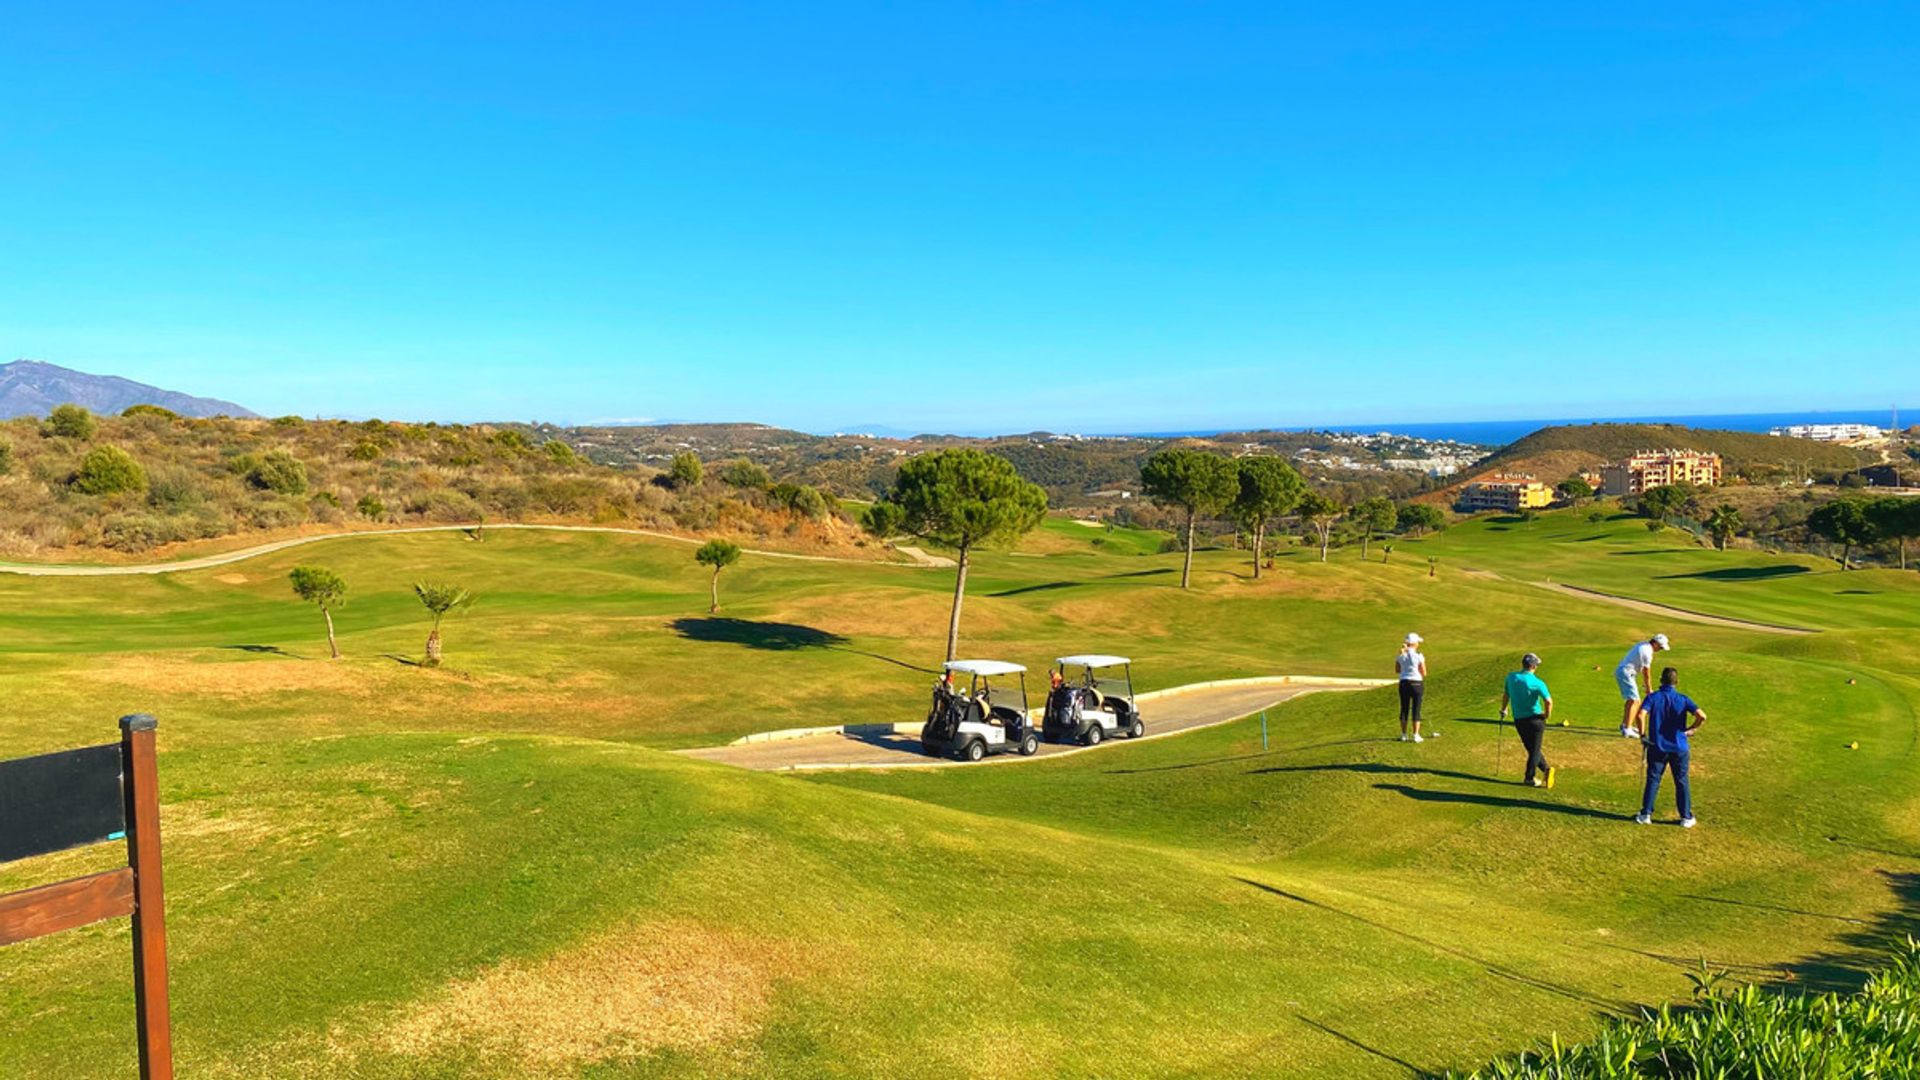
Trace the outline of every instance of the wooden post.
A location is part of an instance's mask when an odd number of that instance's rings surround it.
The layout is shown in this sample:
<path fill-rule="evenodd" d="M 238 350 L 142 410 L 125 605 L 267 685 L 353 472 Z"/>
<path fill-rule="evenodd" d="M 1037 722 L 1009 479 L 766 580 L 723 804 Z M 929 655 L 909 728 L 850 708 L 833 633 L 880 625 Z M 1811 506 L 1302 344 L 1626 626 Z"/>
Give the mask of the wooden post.
<path fill-rule="evenodd" d="M 173 1080 L 163 883 L 162 879 L 155 739 L 156 719 L 148 714 L 135 714 L 121 718 L 128 853 L 134 879 L 134 904 L 132 930 L 137 1031 L 141 1080 Z"/>

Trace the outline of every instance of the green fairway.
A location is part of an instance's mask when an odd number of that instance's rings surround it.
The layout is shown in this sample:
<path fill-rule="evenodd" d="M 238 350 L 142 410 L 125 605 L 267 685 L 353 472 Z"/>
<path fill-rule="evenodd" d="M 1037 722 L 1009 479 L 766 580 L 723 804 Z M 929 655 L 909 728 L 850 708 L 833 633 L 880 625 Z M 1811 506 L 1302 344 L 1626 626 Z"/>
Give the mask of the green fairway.
<path fill-rule="evenodd" d="M 207 570 L 149 577 L 0 578 L 0 757 L 110 740 L 122 712 L 158 714 L 177 1040 L 183 1077 L 1386 1076 L 1469 1065 L 1548 1037 L 1579 1038 L 1633 1005 L 1685 996 L 1685 971 L 1704 957 L 1744 978 L 1845 986 L 1881 937 L 1920 920 L 1920 574 L 1830 572 L 1811 560 L 1716 552 L 1581 513 L 1469 525 L 1398 545 L 1390 564 L 1286 548 L 1258 582 L 1241 552 L 1199 551 L 1187 594 L 1159 533 L 1050 521 L 1017 552 L 975 556 L 961 651 L 1026 663 L 1036 698 L 1053 656 L 1094 650 L 1134 656 L 1141 689 L 1274 672 L 1383 677 L 1406 630 L 1427 636 L 1435 742 L 1394 742 L 1392 689 L 1300 698 L 1259 717 L 1163 740 L 993 767 L 797 775 L 753 774 L 668 753 L 775 727 L 918 720 L 944 641 L 950 570 L 748 556 L 722 576 L 720 614 L 706 615 L 707 574 L 683 544 L 616 535 L 500 533 L 343 538 Z M 132 1059 L 123 921 L 0 949 L 0 1076 L 117 1077 Z M 1695 743 L 1699 830 L 1674 828 L 1670 788 L 1652 828 L 1637 827 L 1638 745 L 1620 739 L 1611 668 L 1629 643 L 1658 629 L 1711 721 Z M 1493 722 L 1501 676 L 1524 649 L 1540 651 L 1566 726 L 1547 736 L 1562 778 L 1551 792 L 1518 786 L 1518 740 Z M 1546 579 L 1718 614 L 1822 630 L 1795 637 L 1679 621 L 1536 587 Z M 338 570 L 352 590 L 337 618 L 345 660 L 328 663 L 319 612 L 294 600 L 285 574 L 307 562 Z M 411 581 L 464 584 L 480 602 L 446 622 L 446 667 L 415 667 L 428 626 Z M 0 891 L 110 864 L 111 846 L 0 867 Z"/>

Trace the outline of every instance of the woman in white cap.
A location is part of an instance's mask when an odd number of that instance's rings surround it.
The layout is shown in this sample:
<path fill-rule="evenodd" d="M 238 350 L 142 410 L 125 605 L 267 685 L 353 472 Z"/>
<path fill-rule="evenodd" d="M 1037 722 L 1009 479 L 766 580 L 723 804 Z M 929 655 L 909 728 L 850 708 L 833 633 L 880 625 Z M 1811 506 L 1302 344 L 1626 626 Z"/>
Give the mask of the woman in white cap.
<path fill-rule="evenodd" d="M 1650 639 L 1634 644 L 1616 668 L 1615 677 L 1623 702 L 1622 736 L 1632 738 L 1639 737 L 1640 733 L 1636 728 L 1642 699 L 1652 692 L 1652 670 L 1655 654 L 1670 649 L 1669 639 L 1663 634 L 1655 634 Z"/>
<path fill-rule="evenodd" d="M 1401 741 L 1424 742 L 1420 731 L 1425 679 L 1427 674 L 1426 659 L 1419 649 L 1423 642 L 1421 635 L 1409 632 L 1406 636 L 1395 662 L 1399 690 Z"/>

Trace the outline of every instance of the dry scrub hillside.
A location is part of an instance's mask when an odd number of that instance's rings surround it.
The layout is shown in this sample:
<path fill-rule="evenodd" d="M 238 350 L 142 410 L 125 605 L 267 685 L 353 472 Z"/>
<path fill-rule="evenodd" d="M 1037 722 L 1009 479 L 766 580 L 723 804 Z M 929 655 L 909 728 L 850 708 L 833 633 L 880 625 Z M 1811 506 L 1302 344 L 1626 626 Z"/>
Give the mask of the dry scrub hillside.
<path fill-rule="evenodd" d="M 695 476 L 595 465 L 560 441 L 536 442 L 521 431 L 483 426 L 331 421 L 184 418 L 144 405 L 117 417 L 97 417 L 65 405 L 45 421 L 27 418 L 0 422 L 0 558 L 58 558 L 62 552 L 145 552 L 186 541 L 384 525 L 528 521 L 612 525 L 780 542 L 780 546 L 801 550 L 854 549 L 865 543 L 830 499 L 799 485 L 773 483 L 763 470 L 720 466 Z"/>

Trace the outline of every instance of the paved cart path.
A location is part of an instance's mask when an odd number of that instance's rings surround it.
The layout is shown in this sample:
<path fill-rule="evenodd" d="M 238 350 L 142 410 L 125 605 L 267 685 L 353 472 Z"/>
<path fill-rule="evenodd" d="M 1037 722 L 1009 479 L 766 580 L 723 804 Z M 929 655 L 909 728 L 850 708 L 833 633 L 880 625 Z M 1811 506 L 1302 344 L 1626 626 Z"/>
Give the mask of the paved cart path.
<path fill-rule="evenodd" d="M 46 564 L 0 563 L 0 572 L 31 576 L 117 576 L 162 574 L 212 568 L 303 545 L 351 538 L 426 533 L 517 530 L 630 535 L 693 545 L 703 542 L 699 539 L 655 531 L 606 526 L 581 526 L 538 524 L 500 523 L 479 527 L 472 525 L 450 525 L 351 530 L 297 537 L 211 555 L 168 562 L 136 564 Z M 910 565 L 927 568 L 952 567 L 954 561 L 903 545 L 894 549 L 912 561 L 908 564 L 789 552 L 743 549 L 748 555 L 816 562 L 856 563 L 867 565 Z"/>
<path fill-rule="evenodd" d="M 959 765 L 964 763 L 927 757 L 915 734 L 845 734 L 833 733 L 679 751 L 682 755 L 757 770 L 821 769 Z M 1370 688 L 1345 682 L 1317 682 L 1307 679 L 1293 682 L 1258 685 L 1238 684 L 1204 687 L 1141 702 L 1150 740 L 1238 719 L 1306 693 Z M 1043 743 L 1037 756 L 1050 756 L 1089 749 L 1077 746 Z M 1025 760 L 1014 754 L 990 756 L 984 764 Z M 1101 750 L 1126 744 L 1129 740 L 1116 738 L 1092 749 Z"/>
<path fill-rule="evenodd" d="M 1647 613 L 1706 624 L 1787 635 L 1805 635 L 1817 633 L 1814 629 L 1761 622 L 1698 612 L 1650 601 L 1615 595 L 1577 586 L 1547 581 L 1537 581 L 1530 584 L 1555 592 Z"/>

